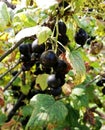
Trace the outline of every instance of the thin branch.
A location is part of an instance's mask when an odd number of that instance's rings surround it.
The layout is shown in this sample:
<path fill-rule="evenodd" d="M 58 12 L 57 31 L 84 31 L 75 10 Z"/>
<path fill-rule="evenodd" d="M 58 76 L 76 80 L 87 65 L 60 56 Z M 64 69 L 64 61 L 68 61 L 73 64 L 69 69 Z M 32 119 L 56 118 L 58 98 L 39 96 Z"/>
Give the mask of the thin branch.
<path fill-rule="evenodd" d="M 105 120 L 105 114 L 95 109 L 97 109 L 97 106 L 95 106 L 91 108 L 88 109 L 95 113 L 99 115 L 101 118 Z"/>
<path fill-rule="evenodd" d="M 5 86 L 3 91 L 7 90 L 9 86 L 13 85 L 12 84 L 18 76 L 22 71 L 22 68 L 10 81 L 6 86 Z"/>
<path fill-rule="evenodd" d="M 0 80 L 1 79 L 8 73 L 18 65 L 22 62 L 19 60 L 18 61 L 14 66 L 10 68 L 4 73 L 0 76 Z"/>
<path fill-rule="evenodd" d="M 87 87 L 91 84 L 96 80 L 100 78 L 100 75 L 97 75 L 97 76 L 92 79 L 94 80 L 92 80 L 85 85 L 85 87 Z"/>
<path fill-rule="evenodd" d="M 19 109 L 21 102 L 25 97 L 24 93 L 23 95 L 22 93 L 18 100 L 16 104 L 15 104 L 13 108 L 8 115 L 7 120 L 7 122 L 11 120 L 11 119 L 15 114 L 18 109 Z"/>
<path fill-rule="evenodd" d="M 97 110 L 93 111 L 101 117 L 101 118 L 105 120 L 105 114 L 101 112 L 100 112 Z"/>
<path fill-rule="evenodd" d="M 0 57 L 0 62 L 7 56 L 12 52 L 23 42 L 25 38 L 22 39 L 15 44 L 13 45 L 15 46 L 13 46 Z"/>
<path fill-rule="evenodd" d="M 9 8 L 13 9 L 17 8 L 15 7 L 17 6 L 10 3 L 6 0 L 0 0 L 5 3 Z"/>

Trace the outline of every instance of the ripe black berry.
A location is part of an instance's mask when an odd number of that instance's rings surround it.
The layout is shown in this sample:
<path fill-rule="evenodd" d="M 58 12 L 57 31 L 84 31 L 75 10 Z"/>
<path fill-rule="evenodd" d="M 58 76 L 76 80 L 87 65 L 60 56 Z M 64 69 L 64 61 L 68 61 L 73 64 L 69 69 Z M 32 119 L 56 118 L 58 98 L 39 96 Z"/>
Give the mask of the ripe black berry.
<path fill-rule="evenodd" d="M 76 32 L 75 36 L 75 40 L 77 44 L 81 45 L 83 48 L 83 46 L 85 43 L 88 37 L 88 36 L 85 30 L 81 28 L 80 28 L 78 32 Z"/>
<path fill-rule="evenodd" d="M 56 73 L 65 74 L 65 70 L 67 69 L 67 63 L 63 60 L 59 59 L 57 62 L 56 66 L 54 66 L 54 70 Z"/>
<path fill-rule="evenodd" d="M 53 67 L 57 62 L 57 57 L 53 50 L 50 50 L 43 52 L 40 58 L 40 61 L 42 65 L 49 67 Z"/>
<path fill-rule="evenodd" d="M 45 48 L 45 44 L 44 43 L 39 45 L 38 40 L 39 39 L 37 39 L 33 41 L 32 46 L 32 51 L 36 53 L 40 53 L 44 52 Z"/>
<path fill-rule="evenodd" d="M 65 44 L 66 46 L 69 41 L 69 39 L 67 35 L 59 35 L 58 37 L 58 41 L 63 45 L 65 46 Z"/>
<path fill-rule="evenodd" d="M 57 88 L 57 87 L 61 86 L 61 79 L 56 77 L 56 75 L 55 74 L 51 74 L 51 76 L 50 74 L 47 80 L 47 83 L 49 87 L 53 88 Z"/>
<path fill-rule="evenodd" d="M 22 44 L 19 46 L 19 50 L 21 54 L 26 55 L 26 56 L 30 54 L 31 50 L 31 44 Z"/>
<path fill-rule="evenodd" d="M 20 58 L 22 61 L 23 62 L 29 62 L 31 59 L 31 55 L 30 54 L 26 55 L 21 54 Z"/>
<path fill-rule="evenodd" d="M 99 80 L 96 84 L 98 86 L 102 87 L 103 85 L 104 82 L 105 84 L 105 78 L 103 78 Z"/>
<path fill-rule="evenodd" d="M 51 68 L 46 66 L 42 66 L 42 71 L 48 74 L 52 73 L 51 72 Z"/>
<path fill-rule="evenodd" d="M 58 24 L 58 30 L 61 35 L 65 35 L 67 30 L 65 23 L 61 21 L 59 21 Z"/>
<path fill-rule="evenodd" d="M 51 88 L 48 93 L 54 96 L 59 96 L 62 92 L 62 88 L 60 87 L 56 87 L 58 88 Z"/>

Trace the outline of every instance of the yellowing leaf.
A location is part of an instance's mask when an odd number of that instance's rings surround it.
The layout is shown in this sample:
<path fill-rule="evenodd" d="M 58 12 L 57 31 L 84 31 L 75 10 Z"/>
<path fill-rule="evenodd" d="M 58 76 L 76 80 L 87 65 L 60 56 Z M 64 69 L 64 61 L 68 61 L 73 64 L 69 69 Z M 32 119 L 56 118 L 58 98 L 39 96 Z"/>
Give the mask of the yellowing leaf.
<path fill-rule="evenodd" d="M 48 74 L 41 74 L 43 75 L 38 75 L 38 77 L 36 79 L 36 85 L 39 84 L 42 90 L 45 90 L 48 86 L 47 87 L 47 82 Z"/>
<path fill-rule="evenodd" d="M 3 41 L 7 41 L 8 39 L 8 33 L 3 33 L 1 34 L 0 35 L 0 40 Z"/>
<path fill-rule="evenodd" d="M 38 41 L 39 44 L 44 42 L 48 39 L 51 34 L 51 30 L 47 27 L 43 27 L 39 28 L 39 29 L 36 35 L 37 35 Z"/>
<path fill-rule="evenodd" d="M 68 55 L 70 56 L 70 60 L 72 65 L 75 76 L 74 83 L 76 85 L 80 84 L 85 80 L 86 76 L 86 69 L 82 58 L 79 52 L 80 51 L 73 51 Z"/>

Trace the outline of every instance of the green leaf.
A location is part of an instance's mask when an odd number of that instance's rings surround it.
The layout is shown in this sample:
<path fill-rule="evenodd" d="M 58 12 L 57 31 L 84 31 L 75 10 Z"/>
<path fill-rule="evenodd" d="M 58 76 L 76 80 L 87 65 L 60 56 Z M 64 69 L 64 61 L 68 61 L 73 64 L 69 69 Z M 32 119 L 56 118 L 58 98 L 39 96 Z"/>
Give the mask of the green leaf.
<path fill-rule="evenodd" d="M 26 28 L 22 30 L 16 35 L 15 40 L 16 43 L 19 42 L 23 41 L 26 37 L 27 38 L 34 36 L 37 36 L 39 42 L 37 43 L 41 43 L 40 44 L 44 42 L 50 37 L 51 31 L 48 27 L 43 27 L 45 26 L 36 25 L 38 26 Z"/>
<path fill-rule="evenodd" d="M 82 107 L 88 107 L 88 106 L 89 101 L 87 95 L 84 94 L 84 95 L 79 96 L 75 95 L 71 95 L 72 101 L 72 106 L 76 109 L 78 110 L 79 109 Z"/>
<path fill-rule="evenodd" d="M 43 27 L 39 28 L 39 29 L 36 35 L 37 35 L 38 40 L 39 42 L 38 41 L 39 44 L 45 42 L 49 37 L 50 35 L 51 37 L 51 33 L 52 33 L 50 29 L 47 27 Z"/>
<path fill-rule="evenodd" d="M 80 88 L 76 87 L 72 90 L 72 94 L 79 96 L 85 94 L 85 92 L 83 88 Z"/>
<path fill-rule="evenodd" d="M 0 112 L 0 126 L 4 124 L 2 123 L 5 123 L 6 119 L 6 115 Z"/>
<path fill-rule="evenodd" d="M 21 86 L 21 92 L 26 95 L 27 95 L 30 89 L 30 86 L 28 85 L 25 85 Z"/>
<path fill-rule="evenodd" d="M 10 16 L 8 12 L 7 6 L 4 2 L 0 2 L 0 31 L 4 31 L 10 23 Z"/>
<path fill-rule="evenodd" d="M 36 85 L 39 84 L 42 90 L 44 90 L 48 87 L 47 82 L 48 74 L 41 74 L 43 75 L 38 75 L 36 79 Z"/>
<path fill-rule="evenodd" d="M 79 112 L 79 111 L 75 109 L 69 104 L 67 104 L 68 112 L 67 118 L 66 119 L 70 127 L 77 127 L 78 125 L 78 121 L 80 117 Z"/>
<path fill-rule="evenodd" d="M 21 81 L 20 77 L 17 77 L 13 83 L 11 84 L 15 86 L 20 86 L 21 82 Z"/>
<path fill-rule="evenodd" d="M 25 117 L 30 116 L 33 110 L 33 107 L 30 105 L 26 105 L 28 106 L 23 106 L 22 111 L 22 115 Z"/>
<path fill-rule="evenodd" d="M 79 50 L 77 51 L 72 51 L 69 55 L 70 60 L 72 65 L 75 76 L 74 82 L 76 86 L 77 85 L 80 84 L 85 80 L 86 76 L 86 70 L 83 59 L 82 58 L 80 54 Z"/>
<path fill-rule="evenodd" d="M 54 124 L 58 124 L 64 121 L 66 117 L 68 112 L 67 109 L 63 103 L 59 101 L 55 101 L 55 100 L 52 96 L 43 94 L 39 94 L 37 95 L 32 98 L 30 103 L 34 106 L 34 109 L 32 114 L 28 122 L 25 130 L 38 130 L 49 123 Z"/>

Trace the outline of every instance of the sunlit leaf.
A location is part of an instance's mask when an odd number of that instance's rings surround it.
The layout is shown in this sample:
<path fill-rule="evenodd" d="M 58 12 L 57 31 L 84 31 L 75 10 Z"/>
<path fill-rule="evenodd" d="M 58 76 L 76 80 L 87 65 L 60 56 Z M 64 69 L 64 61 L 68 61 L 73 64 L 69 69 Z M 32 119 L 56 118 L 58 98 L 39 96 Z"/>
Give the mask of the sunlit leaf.
<path fill-rule="evenodd" d="M 44 42 L 50 37 L 51 33 L 51 31 L 48 27 L 37 25 L 38 26 L 26 28 L 22 30 L 17 34 L 15 38 L 15 42 L 18 42 L 26 38 L 32 37 L 33 36 L 37 36 L 38 38 L 39 43 L 43 43 Z"/>
<path fill-rule="evenodd" d="M 48 74 L 41 74 L 43 75 L 38 75 L 36 79 L 36 85 L 39 84 L 42 90 L 44 90 L 48 87 L 47 82 Z"/>

